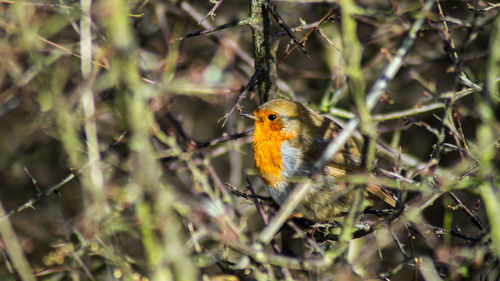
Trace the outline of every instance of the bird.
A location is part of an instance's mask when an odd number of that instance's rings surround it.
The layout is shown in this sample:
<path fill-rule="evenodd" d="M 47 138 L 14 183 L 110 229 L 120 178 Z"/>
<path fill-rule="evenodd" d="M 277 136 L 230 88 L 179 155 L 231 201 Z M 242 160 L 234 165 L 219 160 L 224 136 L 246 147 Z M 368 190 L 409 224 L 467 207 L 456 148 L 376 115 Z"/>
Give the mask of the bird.
<path fill-rule="evenodd" d="M 331 140 L 335 139 L 342 129 L 336 122 L 321 115 L 299 102 L 286 99 L 273 99 L 263 104 L 251 114 L 242 112 L 242 116 L 252 119 L 255 125 L 252 143 L 254 164 L 269 194 L 278 205 L 282 205 L 299 181 L 310 174 L 314 164 L 324 151 Z M 314 222 L 331 222 L 349 210 L 353 200 L 354 192 L 343 179 L 348 176 L 360 171 L 360 153 L 352 137 L 324 168 L 321 176 L 314 183 L 312 188 L 296 209 L 307 219 Z M 379 198 L 391 206 L 396 208 L 397 198 L 378 185 L 369 183 L 364 187 L 369 198 Z"/>

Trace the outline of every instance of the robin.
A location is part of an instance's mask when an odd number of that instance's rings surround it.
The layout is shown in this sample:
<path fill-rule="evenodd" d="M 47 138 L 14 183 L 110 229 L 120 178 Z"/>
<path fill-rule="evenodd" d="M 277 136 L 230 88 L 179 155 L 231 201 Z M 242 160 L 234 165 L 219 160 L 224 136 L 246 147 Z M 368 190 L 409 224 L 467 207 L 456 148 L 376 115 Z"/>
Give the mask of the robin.
<path fill-rule="evenodd" d="M 275 202 L 279 205 L 283 204 L 300 178 L 309 175 L 314 163 L 320 156 L 330 141 L 340 133 L 341 127 L 333 121 L 315 112 L 301 103 L 284 99 L 275 99 L 265 103 L 251 114 L 241 114 L 256 121 L 253 137 L 253 148 L 254 164 L 266 186 L 267 190 Z M 348 211 L 353 199 L 354 192 L 352 188 L 348 188 L 346 182 L 341 180 L 347 175 L 352 174 L 359 170 L 360 158 L 360 153 L 353 139 L 350 139 L 340 152 L 327 164 L 323 171 L 324 176 L 319 178 L 299 206 L 298 210 L 308 219 L 315 222 L 330 222 L 343 213 Z M 366 192 L 373 197 L 380 198 L 392 207 L 396 207 L 396 199 L 379 186 L 374 184 L 366 184 Z"/>

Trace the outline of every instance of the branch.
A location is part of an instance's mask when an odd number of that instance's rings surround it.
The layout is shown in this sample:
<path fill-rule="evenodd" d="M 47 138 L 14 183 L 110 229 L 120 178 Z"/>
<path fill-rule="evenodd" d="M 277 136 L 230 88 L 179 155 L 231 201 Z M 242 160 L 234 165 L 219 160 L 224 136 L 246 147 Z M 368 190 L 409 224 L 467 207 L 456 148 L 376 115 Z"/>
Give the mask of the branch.
<path fill-rule="evenodd" d="M 302 259 L 296 258 L 283 255 L 279 255 L 267 252 L 257 245 L 253 247 L 248 246 L 242 243 L 234 242 L 218 241 L 217 237 L 210 237 L 214 240 L 224 244 L 236 251 L 249 256 L 256 261 L 260 263 L 266 264 L 270 264 L 293 269 L 308 270 L 316 270 L 329 267 L 337 257 L 333 256 L 323 257 L 318 258 Z"/>
<path fill-rule="evenodd" d="M 252 65 L 253 60 L 252 60 L 251 56 L 247 54 L 244 50 L 242 50 L 236 42 L 228 38 L 219 36 L 218 34 L 212 34 L 211 38 L 213 38 L 216 42 L 225 45 L 223 46 L 228 46 L 231 50 L 235 54 L 244 62 L 248 65 Z M 180 5 L 181 9 L 186 12 L 189 16 L 199 23 L 203 17 L 200 13 L 193 8 L 187 1 L 182 1 Z M 200 24 L 206 29 L 210 29 L 214 27 L 211 24 L 205 21 Z"/>
<path fill-rule="evenodd" d="M 285 31 L 291 38 L 294 42 L 306 56 L 310 59 L 310 57 L 305 49 L 303 45 L 296 37 L 290 28 L 286 23 L 281 17 L 275 8 L 270 2 L 270 0 L 266 0 L 267 4 L 267 6 L 271 12 L 276 21 Z"/>
<path fill-rule="evenodd" d="M 247 183 L 247 187 L 251 192 L 253 201 L 259 215 L 265 227 L 269 222 L 269 218 L 265 213 L 258 201 L 257 198 L 256 194 L 250 181 L 247 175 L 246 179 Z M 270 242 L 273 249 L 276 254 L 280 254 L 280 251 L 276 242 L 273 238 Z"/>
<path fill-rule="evenodd" d="M 246 25 L 248 24 L 247 18 L 243 20 L 240 20 L 228 23 L 214 27 L 208 28 L 204 30 L 197 31 L 186 34 L 175 40 L 183 40 L 192 37 L 199 36 L 212 33 L 221 30 L 232 27 Z"/>
<path fill-rule="evenodd" d="M 222 4 L 223 0 L 217 0 L 212 8 L 207 14 L 206 16 L 199 21 L 199 25 L 200 24 L 208 18 L 210 16 L 214 21 L 215 13 L 215 12 L 221 4 Z"/>
<path fill-rule="evenodd" d="M 373 119 L 377 121 L 384 121 L 398 119 L 431 111 L 439 109 L 445 108 L 446 104 L 442 102 L 436 102 L 425 105 L 416 107 L 416 108 L 399 111 L 396 111 L 391 113 L 374 115 Z M 456 96 L 455 100 L 457 100 L 476 92 L 481 91 L 474 88 L 468 88 L 461 91 L 456 92 Z"/>
<path fill-rule="evenodd" d="M 70 174 L 63 179 L 58 183 L 52 186 L 46 190 L 39 193 L 34 197 L 23 204 L 14 209 L 10 211 L 4 216 L 0 217 L 0 221 L 5 219 L 28 208 L 33 208 L 33 205 L 41 199 L 59 191 L 59 189 L 82 173 L 84 171 L 91 166 L 93 161 L 86 162 L 86 164 L 76 171 Z M 124 132 L 102 153 L 105 154 L 113 148 L 119 144 L 123 142 L 128 132 Z"/>
<path fill-rule="evenodd" d="M 227 141 L 239 139 L 248 136 L 253 131 L 253 127 L 240 133 L 238 133 L 230 135 L 224 135 L 220 137 L 214 139 L 210 141 L 204 142 L 196 142 L 196 148 L 205 148 L 210 146 L 214 146 Z"/>
<path fill-rule="evenodd" d="M 441 101 L 423 105 L 417 106 L 413 108 L 381 114 L 377 114 L 372 116 L 374 121 L 385 121 L 404 118 L 405 117 L 416 115 L 428 112 L 439 109 L 445 108 L 445 103 Z M 352 119 L 356 117 L 355 113 L 334 107 L 331 107 L 328 111 L 329 114 L 343 118 L 348 119 Z M 469 88 L 459 91 L 454 94 L 452 93 L 445 93 L 441 95 L 446 97 L 452 95 L 456 95 L 454 100 L 458 100 L 471 94 L 481 91 L 481 89 L 472 88 Z M 500 80 L 500 76 L 497 80 Z"/>
<path fill-rule="evenodd" d="M 472 223 L 482 231 L 486 231 L 488 230 L 481 222 L 477 216 L 478 215 L 473 214 L 461 201 L 454 193 L 450 191 L 448 194 L 469 217 Z"/>
<path fill-rule="evenodd" d="M 227 121 L 230 116 L 236 109 L 240 107 L 240 104 L 244 98 L 245 98 L 248 93 L 249 90 L 255 85 L 256 81 L 259 77 L 261 74 L 263 70 L 263 68 L 262 67 L 257 69 L 255 73 L 254 73 L 245 87 L 244 87 L 239 95 L 237 100 L 233 106 L 228 113 L 227 113 L 220 119 L 217 121 L 219 122 L 222 120 L 224 120 L 222 127 L 224 127 Z"/>
<path fill-rule="evenodd" d="M 307 24 L 301 25 L 296 27 L 290 28 L 292 32 L 300 32 L 306 30 L 315 29 L 319 27 L 324 21 L 334 21 L 332 20 L 336 18 L 335 16 L 332 17 L 328 16 L 332 13 L 330 13 L 327 17 L 323 19 L 323 18 L 318 21 Z M 276 37 L 282 36 L 287 34 L 286 31 L 278 31 L 273 33 L 273 36 Z M 302 43 L 302 38 L 301 41 Z"/>
<path fill-rule="evenodd" d="M 250 0 L 250 10 L 249 23 L 252 29 L 254 49 L 254 69 L 263 69 L 262 78 L 258 90 L 261 104 L 271 99 L 274 99 L 278 97 L 277 86 L 278 78 L 276 68 L 276 62 L 275 51 L 272 46 L 270 24 L 268 9 L 265 0 Z"/>
<path fill-rule="evenodd" d="M 319 27 L 325 20 L 329 18 L 333 11 L 333 9 L 330 9 L 320 20 L 313 24 L 312 28 L 304 35 L 300 41 L 302 43 L 304 43 L 312 33 L 318 29 Z M 290 50 L 286 51 L 285 56 L 284 54 L 278 62 L 277 65 L 281 64 L 284 60 L 285 59 L 296 49 L 298 45 L 294 45 Z"/>
<path fill-rule="evenodd" d="M 228 183 L 225 183 L 225 187 L 233 194 L 236 196 L 246 199 L 250 200 L 250 199 L 254 200 L 254 205 L 256 201 L 258 204 L 265 205 L 270 207 L 277 208 L 278 207 L 274 201 L 269 197 L 265 197 L 257 195 L 250 195 L 246 192 L 244 192 Z"/>

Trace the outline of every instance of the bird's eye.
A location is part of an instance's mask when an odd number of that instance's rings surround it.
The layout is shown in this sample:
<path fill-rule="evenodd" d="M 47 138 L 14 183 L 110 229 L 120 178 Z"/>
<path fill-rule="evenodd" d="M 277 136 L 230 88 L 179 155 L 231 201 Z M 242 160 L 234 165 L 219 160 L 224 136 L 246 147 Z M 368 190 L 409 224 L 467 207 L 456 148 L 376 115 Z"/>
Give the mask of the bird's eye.
<path fill-rule="evenodd" d="M 267 118 L 271 121 L 273 121 L 278 117 L 276 115 L 272 114 L 271 114 L 267 116 L 269 117 Z"/>

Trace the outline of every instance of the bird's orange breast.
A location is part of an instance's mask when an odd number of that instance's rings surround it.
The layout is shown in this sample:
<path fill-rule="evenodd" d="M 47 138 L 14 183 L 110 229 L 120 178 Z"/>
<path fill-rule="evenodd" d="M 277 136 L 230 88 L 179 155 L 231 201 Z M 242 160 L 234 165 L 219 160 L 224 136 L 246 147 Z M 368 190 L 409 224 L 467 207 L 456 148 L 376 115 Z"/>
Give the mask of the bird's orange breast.
<path fill-rule="evenodd" d="M 293 138 L 293 134 L 281 130 L 277 130 L 274 128 L 269 128 L 266 122 L 256 121 L 253 139 L 254 163 L 261 177 L 267 185 L 276 188 L 276 184 L 281 183 L 284 179 L 282 174 L 283 168 L 282 157 L 280 148 L 283 141 Z"/>

